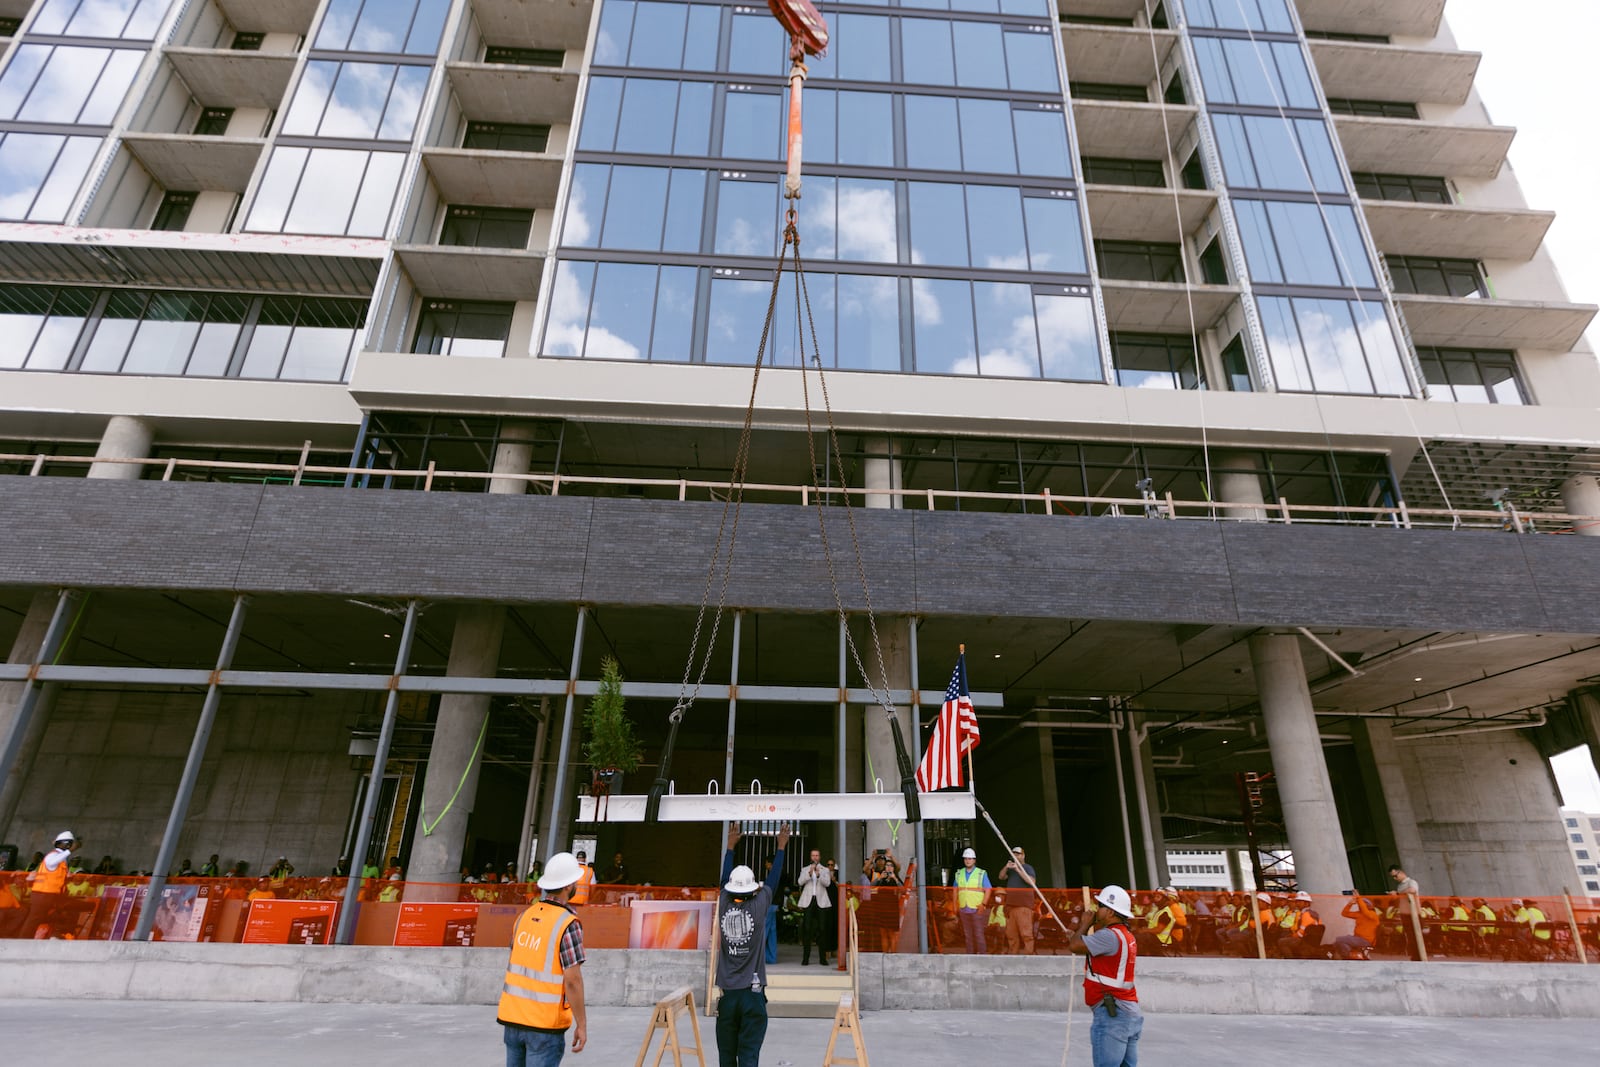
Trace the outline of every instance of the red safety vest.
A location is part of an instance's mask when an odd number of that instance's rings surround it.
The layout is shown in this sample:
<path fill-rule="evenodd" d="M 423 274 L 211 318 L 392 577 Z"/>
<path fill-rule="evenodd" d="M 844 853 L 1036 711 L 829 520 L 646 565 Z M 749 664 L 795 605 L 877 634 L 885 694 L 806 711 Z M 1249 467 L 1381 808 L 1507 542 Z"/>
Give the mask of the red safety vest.
<path fill-rule="evenodd" d="M 1108 994 L 1122 1001 L 1138 1001 L 1135 986 L 1135 964 L 1137 952 L 1134 936 L 1124 925 L 1119 924 L 1106 928 L 1116 935 L 1120 943 L 1120 950 L 1112 954 L 1087 957 L 1084 979 L 1085 1002 L 1092 1007 Z"/>
<path fill-rule="evenodd" d="M 498 1006 L 498 1021 L 546 1031 L 563 1031 L 572 1027 L 573 1014 L 564 992 L 564 969 L 560 959 L 559 942 L 567 926 L 576 920 L 572 914 L 557 905 L 541 901 L 525 910 L 515 925 L 510 957 Z"/>

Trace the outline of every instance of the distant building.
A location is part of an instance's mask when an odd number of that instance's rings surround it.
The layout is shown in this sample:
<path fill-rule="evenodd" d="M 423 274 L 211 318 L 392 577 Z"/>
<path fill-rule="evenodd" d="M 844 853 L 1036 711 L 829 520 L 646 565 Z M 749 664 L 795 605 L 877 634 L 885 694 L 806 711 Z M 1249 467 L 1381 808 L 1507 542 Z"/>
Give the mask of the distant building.
<path fill-rule="evenodd" d="M 1564 829 L 1583 892 L 1590 896 L 1600 896 L 1600 814 L 1585 812 L 1563 807 L 1561 813 Z"/>

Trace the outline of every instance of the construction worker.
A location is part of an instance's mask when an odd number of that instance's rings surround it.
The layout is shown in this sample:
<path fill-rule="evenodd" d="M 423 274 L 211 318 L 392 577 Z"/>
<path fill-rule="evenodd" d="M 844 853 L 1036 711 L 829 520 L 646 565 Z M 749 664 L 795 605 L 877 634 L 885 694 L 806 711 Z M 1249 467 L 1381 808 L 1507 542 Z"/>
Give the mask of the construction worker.
<path fill-rule="evenodd" d="M 218 854 L 211 854 L 208 860 L 201 867 L 199 873 L 199 877 L 214 878 L 219 877 L 220 873 L 220 858 Z"/>
<path fill-rule="evenodd" d="M 285 856 L 280 856 L 269 872 L 269 878 L 276 882 L 281 882 L 286 880 L 294 873 L 295 867 L 289 862 Z"/>
<path fill-rule="evenodd" d="M 1341 916 L 1355 921 L 1353 933 L 1336 938 L 1334 944 L 1347 960 L 1369 959 L 1370 950 L 1376 945 L 1381 916 L 1377 909 L 1364 897 L 1352 889 L 1349 900 L 1341 912 Z"/>
<path fill-rule="evenodd" d="M 1478 948 L 1484 956 L 1488 954 L 1492 940 L 1499 935 L 1499 928 L 1495 924 L 1498 919 L 1496 912 L 1482 897 L 1472 900 L 1471 918 L 1478 924 L 1475 928 Z"/>
<path fill-rule="evenodd" d="M 1548 926 L 1540 927 L 1547 922 L 1547 916 L 1538 906 L 1537 901 L 1530 898 L 1526 900 L 1512 900 L 1511 905 L 1515 910 L 1514 919 L 1518 926 L 1514 936 L 1521 951 L 1530 960 L 1539 959 L 1548 954 L 1548 943 L 1552 938 L 1552 931 Z"/>
<path fill-rule="evenodd" d="M 987 872 L 976 865 L 976 853 L 970 846 L 962 852 L 963 866 L 956 871 L 954 879 L 956 890 L 958 915 L 961 925 L 965 950 L 969 954 L 982 954 L 985 950 L 985 913 L 992 899 L 993 889 Z"/>
<path fill-rule="evenodd" d="M 28 876 L 31 889 L 27 912 L 19 929 L 23 938 L 37 938 L 42 927 L 47 938 L 53 933 L 53 922 L 67 896 L 67 878 L 70 870 L 69 861 L 72 853 L 81 844 L 70 831 L 63 831 L 56 837 L 52 851 L 42 857 L 35 871 Z"/>
<path fill-rule="evenodd" d="M 1274 945 L 1277 955 L 1285 958 L 1298 956 L 1307 929 L 1317 922 L 1309 910 L 1313 901 L 1308 893 L 1300 891 L 1284 903 L 1281 916 L 1278 923 L 1278 935 Z"/>
<path fill-rule="evenodd" d="M 1012 848 L 1012 857 L 1001 871 L 1005 889 L 1018 891 L 1012 894 L 1012 903 L 1007 912 L 1008 941 L 1012 944 L 1012 951 L 1030 955 L 1034 953 L 1036 923 L 1035 900 L 1018 894 L 1024 893 L 1036 897 L 1037 882 L 1035 869 L 1027 863 L 1025 850 L 1020 846 Z"/>
<path fill-rule="evenodd" d="M 572 1031 L 572 1051 L 579 1054 L 586 1045 L 586 1014 L 582 968 L 585 961 L 582 925 L 568 905 L 582 868 L 570 853 L 559 853 L 551 857 L 545 873 L 539 880 L 540 899 L 523 911 L 516 922 L 497 1017 L 503 1027 L 508 1067 L 554 1067 L 564 1055 L 565 1033 Z"/>
<path fill-rule="evenodd" d="M 1162 954 L 1173 945 L 1174 933 L 1179 924 L 1177 901 L 1162 888 L 1154 891 L 1150 910 L 1145 918 L 1145 928 L 1136 935 L 1141 951 L 1153 955 Z"/>
<path fill-rule="evenodd" d="M 579 849 L 576 853 L 576 859 L 579 865 L 580 875 L 575 885 L 571 900 L 571 904 L 575 906 L 583 906 L 589 902 L 592 887 L 595 881 L 593 869 L 588 865 L 586 852 Z"/>
<path fill-rule="evenodd" d="M 776 852 L 765 882 L 757 882 L 751 867 L 735 864 L 735 848 L 742 835 L 737 823 L 730 826 L 720 881 L 723 887 L 718 906 L 719 945 L 715 982 L 722 993 L 715 1030 L 721 1067 L 757 1067 L 768 1024 L 766 986 L 765 925 L 769 920 L 769 909 L 784 868 L 784 853 L 791 834 L 787 821 L 780 826 Z"/>
<path fill-rule="evenodd" d="M 1094 899 L 1097 907 L 1086 915 L 1080 929 L 1067 934 L 1068 951 L 1087 957 L 1084 979 L 1084 997 L 1093 1014 L 1090 1038 L 1094 1067 L 1134 1067 L 1137 1061 L 1137 1045 L 1144 1023 L 1135 987 L 1136 941 L 1126 924 L 1132 917 L 1132 905 L 1128 892 L 1120 886 L 1107 886 Z"/>
<path fill-rule="evenodd" d="M 1469 924 L 1471 916 L 1463 902 L 1459 898 L 1451 897 L 1445 908 L 1447 914 L 1443 917 L 1454 921 L 1440 925 L 1441 945 L 1448 952 L 1471 953 L 1471 928 Z"/>
<path fill-rule="evenodd" d="M 1218 930 L 1218 937 L 1224 946 L 1244 956 L 1252 955 L 1256 949 L 1257 912 L 1250 908 L 1248 900 L 1237 908 L 1239 917 L 1236 924 L 1232 929 Z M 1256 898 L 1263 921 L 1269 921 L 1271 897 L 1264 893 L 1259 893 Z"/>
<path fill-rule="evenodd" d="M 990 909 L 985 929 L 986 949 L 990 954 L 1005 954 L 1007 949 L 1008 931 L 1007 909 L 1005 905 L 1005 890 L 998 889 L 993 892 L 993 905 Z"/>

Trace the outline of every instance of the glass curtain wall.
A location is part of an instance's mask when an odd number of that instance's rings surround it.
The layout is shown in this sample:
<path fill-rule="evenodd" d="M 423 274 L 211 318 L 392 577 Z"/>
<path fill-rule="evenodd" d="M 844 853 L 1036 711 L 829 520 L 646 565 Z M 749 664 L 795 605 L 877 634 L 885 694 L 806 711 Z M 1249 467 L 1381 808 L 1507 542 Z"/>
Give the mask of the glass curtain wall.
<path fill-rule="evenodd" d="M 383 237 L 387 232 L 408 151 L 413 141 L 450 5 L 448 0 L 330 0 L 309 52 L 308 61 L 288 105 L 279 135 L 244 226 L 254 232 Z"/>
<path fill-rule="evenodd" d="M 169 0 L 44 0 L 25 37 L 10 51 L 0 75 L 0 220 L 57 223 L 69 221 L 67 216 L 155 38 L 169 6 Z"/>
<path fill-rule="evenodd" d="M 805 193 L 796 206 L 817 347 L 824 367 L 895 372 L 1102 381 L 1102 363 L 1092 306 L 1078 186 L 1068 142 L 1053 6 L 1046 0 L 988 0 L 935 11 L 944 4 L 878 3 L 829 4 L 830 54 L 810 62 L 805 92 Z M 670 0 L 604 0 L 541 353 L 552 357 L 752 364 L 760 341 L 782 232 L 787 39 L 764 8 Z M 811 350 L 809 322 L 802 332 L 793 286 L 786 280 L 778 299 L 767 361 L 790 367 Z"/>
<path fill-rule="evenodd" d="M 1352 194 L 1341 173 L 1334 143 L 1287 0 L 1185 0 L 1186 15 L 1208 111 L 1233 205 L 1277 387 L 1282 391 L 1407 396 L 1413 394 L 1386 308 L 1375 260 L 1361 234 Z"/>

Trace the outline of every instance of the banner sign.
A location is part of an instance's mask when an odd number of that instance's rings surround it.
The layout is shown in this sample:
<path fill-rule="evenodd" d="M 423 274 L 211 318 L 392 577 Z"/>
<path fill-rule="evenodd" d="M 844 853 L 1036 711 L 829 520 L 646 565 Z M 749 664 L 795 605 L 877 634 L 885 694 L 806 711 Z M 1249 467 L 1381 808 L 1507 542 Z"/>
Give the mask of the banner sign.
<path fill-rule="evenodd" d="M 476 941 L 480 904 L 474 903 L 424 902 L 401 903 L 393 944 L 404 947 L 471 947 Z"/>

